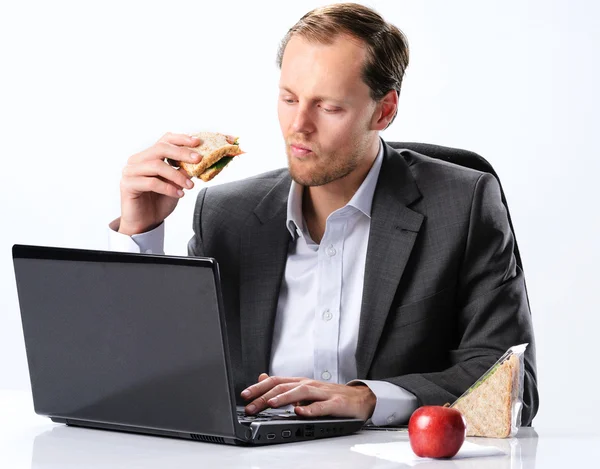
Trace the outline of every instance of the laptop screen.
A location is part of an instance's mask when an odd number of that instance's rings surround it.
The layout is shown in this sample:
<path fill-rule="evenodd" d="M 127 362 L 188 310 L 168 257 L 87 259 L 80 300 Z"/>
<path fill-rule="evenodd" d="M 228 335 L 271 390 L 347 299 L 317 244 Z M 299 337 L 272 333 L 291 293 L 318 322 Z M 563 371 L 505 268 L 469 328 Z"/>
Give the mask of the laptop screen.
<path fill-rule="evenodd" d="M 26 347 L 36 413 L 57 417 L 187 432 L 233 435 L 234 403 L 227 373 L 227 360 L 223 339 L 222 319 L 219 314 L 218 274 L 215 261 L 198 258 L 181 258 L 106 252 L 15 246 L 13 250 L 14 264 Z"/>

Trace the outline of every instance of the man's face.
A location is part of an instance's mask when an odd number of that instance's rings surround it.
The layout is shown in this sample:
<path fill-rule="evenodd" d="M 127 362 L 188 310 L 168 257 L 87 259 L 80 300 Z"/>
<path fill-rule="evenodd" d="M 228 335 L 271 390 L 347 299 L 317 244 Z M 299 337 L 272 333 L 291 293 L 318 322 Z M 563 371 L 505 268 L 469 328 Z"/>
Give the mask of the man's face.
<path fill-rule="evenodd" d="M 317 186 L 326 184 L 344 177 L 368 161 L 370 149 L 377 134 L 371 127 L 371 122 L 377 103 L 370 97 L 370 89 L 362 80 L 361 73 L 366 57 L 366 49 L 357 41 L 341 34 L 330 46 L 312 42 L 295 35 L 287 44 L 282 61 L 278 107 L 279 122 L 285 140 L 289 169 L 293 179 L 303 186 Z"/>

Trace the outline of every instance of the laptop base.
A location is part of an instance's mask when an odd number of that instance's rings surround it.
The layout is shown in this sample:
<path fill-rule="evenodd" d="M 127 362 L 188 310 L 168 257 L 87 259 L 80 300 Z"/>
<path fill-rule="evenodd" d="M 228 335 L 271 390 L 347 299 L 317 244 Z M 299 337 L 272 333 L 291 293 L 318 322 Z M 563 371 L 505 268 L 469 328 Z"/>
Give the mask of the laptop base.
<path fill-rule="evenodd" d="M 308 441 L 335 436 L 343 436 L 353 434 L 362 428 L 363 422 L 359 420 L 353 421 L 332 419 L 314 420 L 309 420 L 305 423 L 297 420 L 288 422 L 282 421 L 258 422 L 249 423 L 247 432 L 248 440 L 243 440 L 235 438 L 146 428 L 129 426 L 109 423 L 91 422 L 82 420 L 51 417 L 52 421 L 70 426 L 101 430 L 105 430 L 184 439 L 204 442 L 245 446 L 258 446 L 282 443 L 289 443 L 303 441 Z"/>
<path fill-rule="evenodd" d="M 240 445 L 247 445 L 251 443 L 227 437 L 214 436 L 155 429 L 128 426 L 124 425 L 108 423 L 92 422 L 74 419 L 68 419 L 51 417 L 51 420 L 56 423 L 65 424 L 69 426 L 93 429 L 115 431 L 148 435 L 168 437 L 213 443 Z"/>

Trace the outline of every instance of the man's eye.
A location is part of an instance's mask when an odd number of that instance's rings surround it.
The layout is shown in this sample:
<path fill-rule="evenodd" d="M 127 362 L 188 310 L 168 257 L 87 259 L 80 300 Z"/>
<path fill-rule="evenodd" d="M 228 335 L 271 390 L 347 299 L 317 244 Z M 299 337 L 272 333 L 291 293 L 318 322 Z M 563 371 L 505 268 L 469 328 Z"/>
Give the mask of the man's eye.
<path fill-rule="evenodd" d="M 288 104 L 293 104 L 294 102 L 294 100 L 292 99 L 283 99 L 284 102 Z"/>
<path fill-rule="evenodd" d="M 329 114 L 335 113 L 339 111 L 339 109 L 335 108 L 327 108 L 322 106 L 318 106 L 326 113 L 331 113 Z"/>

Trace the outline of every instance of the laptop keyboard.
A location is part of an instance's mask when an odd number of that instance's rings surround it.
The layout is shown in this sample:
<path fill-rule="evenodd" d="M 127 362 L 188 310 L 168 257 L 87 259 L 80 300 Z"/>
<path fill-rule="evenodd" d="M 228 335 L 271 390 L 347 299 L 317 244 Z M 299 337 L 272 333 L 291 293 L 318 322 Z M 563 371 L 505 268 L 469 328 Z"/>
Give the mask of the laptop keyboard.
<path fill-rule="evenodd" d="M 268 409 L 264 411 L 254 415 L 248 415 L 242 410 L 237 410 L 237 414 L 239 422 L 257 422 L 279 420 L 289 420 L 291 419 L 296 420 L 301 418 L 292 411 L 284 411 L 276 409 Z"/>

